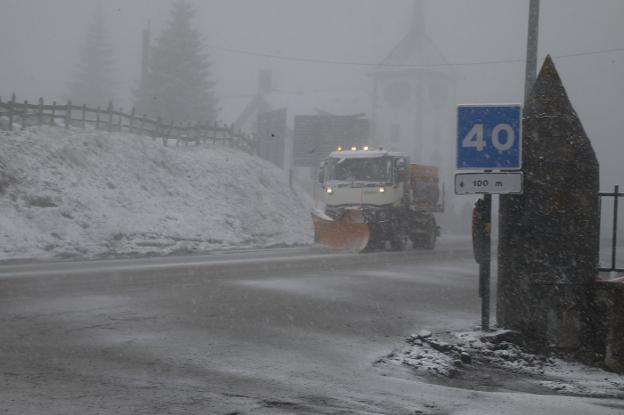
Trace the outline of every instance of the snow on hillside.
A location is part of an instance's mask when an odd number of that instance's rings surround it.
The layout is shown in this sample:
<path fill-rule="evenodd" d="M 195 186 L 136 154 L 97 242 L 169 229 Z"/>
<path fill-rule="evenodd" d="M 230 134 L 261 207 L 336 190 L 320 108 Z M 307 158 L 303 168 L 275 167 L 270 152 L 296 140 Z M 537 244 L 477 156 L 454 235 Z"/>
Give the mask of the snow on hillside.
<path fill-rule="evenodd" d="M 148 137 L 91 130 L 66 130 L 62 128 L 45 127 L 16 132 L 2 132 L 0 138 L 0 259 L 23 257 L 97 257 L 198 252 L 222 248 L 304 244 L 312 241 L 312 227 L 309 214 L 290 189 L 282 172 L 270 164 L 236 149 L 221 145 L 166 147 Z"/>

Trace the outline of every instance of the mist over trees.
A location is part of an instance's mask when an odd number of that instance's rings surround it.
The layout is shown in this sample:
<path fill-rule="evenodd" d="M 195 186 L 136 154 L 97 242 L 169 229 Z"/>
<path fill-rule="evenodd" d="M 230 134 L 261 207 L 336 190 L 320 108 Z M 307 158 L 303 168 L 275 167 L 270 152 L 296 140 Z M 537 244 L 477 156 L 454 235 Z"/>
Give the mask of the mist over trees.
<path fill-rule="evenodd" d="M 105 106 L 114 99 L 115 95 L 114 77 L 115 73 L 115 57 L 114 50 L 101 8 L 98 6 L 89 27 L 80 56 L 80 61 L 77 65 L 74 78 L 68 84 L 68 97 L 74 104 L 85 104 L 92 107 Z"/>
<path fill-rule="evenodd" d="M 136 105 L 139 111 L 154 116 L 159 116 L 165 119 L 181 122 L 188 121 L 212 121 L 216 119 L 218 110 L 213 88 L 215 84 L 211 79 L 210 63 L 205 52 L 201 33 L 191 24 L 196 11 L 186 0 L 179 0 L 172 5 L 168 23 L 150 50 L 145 78 L 135 94 Z"/>

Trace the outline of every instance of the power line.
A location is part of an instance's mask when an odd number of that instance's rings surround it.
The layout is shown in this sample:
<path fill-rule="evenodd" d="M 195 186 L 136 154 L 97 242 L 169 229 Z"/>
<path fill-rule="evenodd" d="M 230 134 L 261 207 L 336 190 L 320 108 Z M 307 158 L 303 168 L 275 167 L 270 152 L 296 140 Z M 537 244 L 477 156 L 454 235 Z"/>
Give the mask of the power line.
<path fill-rule="evenodd" d="M 336 88 L 332 89 L 326 89 L 304 90 L 288 90 L 272 89 L 271 92 L 276 94 L 287 95 L 308 95 L 315 94 L 356 93 L 362 93 L 362 89 L 354 88 L 349 89 L 347 88 Z M 237 95 L 224 95 L 216 97 L 220 100 L 225 100 L 246 99 L 251 98 L 256 96 L 258 94 L 239 94 Z"/>
<path fill-rule="evenodd" d="M 556 55 L 550 55 L 554 58 L 565 58 L 581 56 L 585 56 L 601 54 L 606 54 L 611 53 L 620 52 L 624 51 L 624 48 L 616 48 L 612 49 L 609 49 L 593 51 L 582 52 L 560 55 L 554 56 Z"/>
<path fill-rule="evenodd" d="M 401 68 L 447 67 L 474 66 L 487 65 L 525 63 L 527 61 L 523 58 L 465 62 L 445 63 L 403 64 L 377 63 L 367 62 L 347 61 L 323 59 L 312 58 L 297 56 L 281 55 L 251 51 L 214 45 L 210 48 L 220 51 L 239 54 L 287 61 L 349 66 L 374 67 Z M 605 54 L 624 52 L 624 48 L 613 48 L 600 50 L 580 52 L 556 55 L 551 55 L 555 59 Z"/>

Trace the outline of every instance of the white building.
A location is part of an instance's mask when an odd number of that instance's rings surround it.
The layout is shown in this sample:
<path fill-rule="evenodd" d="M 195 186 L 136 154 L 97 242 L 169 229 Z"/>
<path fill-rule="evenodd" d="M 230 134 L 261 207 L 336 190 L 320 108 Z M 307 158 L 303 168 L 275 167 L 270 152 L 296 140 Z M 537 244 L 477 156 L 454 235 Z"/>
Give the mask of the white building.
<path fill-rule="evenodd" d="M 455 161 L 454 144 L 456 118 L 456 75 L 432 40 L 427 36 L 425 22 L 423 0 L 415 0 L 411 26 L 407 34 L 390 52 L 373 73 L 374 86 L 372 115 L 374 140 L 379 144 L 391 149 L 404 152 L 410 155 L 413 162 L 438 165 L 447 182 L 454 168 Z"/>

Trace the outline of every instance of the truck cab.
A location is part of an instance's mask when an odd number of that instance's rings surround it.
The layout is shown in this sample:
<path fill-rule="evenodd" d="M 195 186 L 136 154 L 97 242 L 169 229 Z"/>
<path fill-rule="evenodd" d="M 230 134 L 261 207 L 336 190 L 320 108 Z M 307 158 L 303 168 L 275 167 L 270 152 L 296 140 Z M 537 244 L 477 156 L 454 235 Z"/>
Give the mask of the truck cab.
<path fill-rule="evenodd" d="M 358 249 L 377 250 L 384 249 L 388 241 L 392 250 L 403 250 L 410 239 L 415 247 L 433 249 L 439 229 L 432 213 L 442 211 L 443 206 L 439 204 L 438 169 L 433 166 L 409 164 L 409 158 L 402 154 L 381 149 L 373 150 L 365 147 L 360 150 L 354 148 L 346 151 L 339 149 L 333 152 L 321 163 L 318 180 L 320 185 L 319 200 L 323 205 L 322 212 L 312 211 L 316 240 L 327 245 L 338 248 L 358 247 Z"/>
<path fill-rule="evenodd" d="M 322 190 L 320 199 L 324 202 L 329 215 L 332 210 L 354 206 L 371 209 L 396 207 L 406 195 L 406 189 L 409 189 L 407 169 L 410 160 L 400 154 L 382 150 L 353 150 L 343 151 L 339 150 L 331 153 L 325 161 L 320 164 L 319 181 Z"/>

